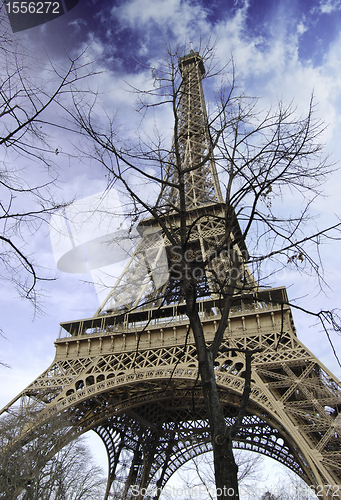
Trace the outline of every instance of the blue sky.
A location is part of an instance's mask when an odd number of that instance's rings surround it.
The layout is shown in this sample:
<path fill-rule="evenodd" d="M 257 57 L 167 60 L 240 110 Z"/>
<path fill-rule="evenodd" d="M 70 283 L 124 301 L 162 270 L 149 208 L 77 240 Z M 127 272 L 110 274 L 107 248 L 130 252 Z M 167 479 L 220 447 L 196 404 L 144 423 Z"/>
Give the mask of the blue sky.
<path fill-rule="evenodd" d="M 341 0 L 252 0 L 246 1 L 218 0 L 212 1 L 148 0 L 80 0 L 77 6 L 65 15 L 44 25 L 16 33 L 13 38 L 39 56 L 41 65 L 47 64 L 47 56 L 56 64 L 64 64 L 66 52 L 74 56 L 87 48 L 86 60 L 95 60 L 95 67 L 102 72 L 91 80 L 92 87 L 102 93 L 105 105 L 113 113 L 118 109 L 125 116 L 127 129 L 136 123 L 134 116 L 134 97 L 127 92 L 127 83 L 140 84 L 149 78 L 149 66 L 164 56 L 162 45 L 168 42 L 172 44 L 188 44 L 191 40 L 196 50 L 201 40 L 216 43 L 216 58 L 224 65 L 233 54 L 238 82 L 247 94 L 259 97 L 264 108 L 275 104 L 279 98 L 288 103 L 293 102 L 299 113 L 306 111 L 312 91 L 315 95 L 317 116 L 329 125 L 323 136 L 326 151 L 335 163 L 341 159 Z M 46 285 L 46 297 L 42 303 L 43 313 L 32 321 L 33 311 L 30 305 L 17 297 L 14 291 L 4 286 L 0 288 L 2 327 L 8 340 L 0 339 L 0 358 L 10 365 L 10 369 L 0 367 L 1 386 L 0 406 L 4 405 L 47 367 L 54 358 L 53 342 L 57 336 L 59 322 L 93 315 L 98 305 L 93 287 L 83 281 L 91 281 L 91 275 L 79 276 L 57 272 L 49 239 L 48 227 L 44 226 L 27 242 L 27 250 L 49 272 L 59 279 Z M 313 277 L 301 276 L 288 271 L 277 277 L 277 285 L 287 285 L 291 299 L 301 297 L 301 305 L 330 309 L 339 306 L 341 297 L 340 242 L 331 242 L 322 249 L 325 265 L 325 277 L 330 286 L 320 296 Z M 60 181 L 58 195 L 65 199 L 87 196 L 104 190 L 106 183 L 104 172 L 92 164 L 81 162 L 74 156 L 70 162 L 61 154 L 58 158 Z M 333 357 L 325 337 L 313 320 L 294 313 L 298 336 L 339 378 L 341 371 Z M 341 179 L 340 172 L 335 172 L 323 188 L 326 196 L 312 207 L 326 225 L 335 214 L 340 214 L 339 194 Z M 76 139 L 51 129 L 51 142 L 63 151 L 71 151 Z M 341 343 L 338 337 L 333 338 L 341 354 Z"/>
<path fill-rule="evenodd" d="M 275 2 L 270 0 L 244 0 L 188 1 L 172 0 L 168 1 L 154 0 L 80 0 L 78 4 L 67 14 L 42 26 L 21 32 L 18 36 L 37 46 L 43 46 L 53 52 L 63 45 L 68 51 L 77 50 L 85 43 L 97 42 L 101 45 L 106 64 L 112 68 L 134 71 L 136 67 L 133 61 L 136 56 L 144 54 L 146 61 L 159 53 L 162 41 L 168 40 L 182 43 L 189 38 L 195 43 L 201 36 L 226 37 L 238 28 L 240 40 L 252 42 L 264 56 L 279 39 L 289 47 L 294 43 L 300 61 L 318 66 L 322 64 L 331 46 L 339 37 L 340 15 L 340 6 L 338 0 L 280 0 Z M 233 46 L 233 40 L 224 41 L 225 47 Z"/>

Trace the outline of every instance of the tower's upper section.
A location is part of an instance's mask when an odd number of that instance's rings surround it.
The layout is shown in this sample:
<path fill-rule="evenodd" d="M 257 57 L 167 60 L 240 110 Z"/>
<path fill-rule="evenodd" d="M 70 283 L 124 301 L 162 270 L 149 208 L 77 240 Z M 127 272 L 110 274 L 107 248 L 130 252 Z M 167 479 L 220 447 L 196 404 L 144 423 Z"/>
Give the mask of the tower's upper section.
<path fill-rule="evenodd" d="M 203 61 L 199 54 L 199 52 L 195 52 L 191 49 L 190 53 L 180 58 L 179 63 L 179 67 L 183 76 L 190 71 L 191 71 L 195 68 L 198 68 L 200 74 L 199 78 L 201 82 L 201 80 L 205 73 L 205 69 Z"/>
<path fill-rule="evenodd" d="M 186 206 L 188 210 L 204 205 L 223 201 L 213 156 L 212 143 L 209 132 L 207 114 L 202 85 L 202 79 L 205 73 L 204 63 L 198 52 L 191 50 L 190 53 L 179 59 L 179 63 L 182 79 L 179 91 L 179 97 L 177 113 L 178 125 L 175 129 L 172 152 L 170 156 L 167 176 L 174 184 L 178 183 L 180 168 L 185 174 L 185 190 Z M 158 205 L 179 205 L 179 194 L 178 189 L 164 189 Z M 176 148 L 178 153 L 176 156 Z"/>

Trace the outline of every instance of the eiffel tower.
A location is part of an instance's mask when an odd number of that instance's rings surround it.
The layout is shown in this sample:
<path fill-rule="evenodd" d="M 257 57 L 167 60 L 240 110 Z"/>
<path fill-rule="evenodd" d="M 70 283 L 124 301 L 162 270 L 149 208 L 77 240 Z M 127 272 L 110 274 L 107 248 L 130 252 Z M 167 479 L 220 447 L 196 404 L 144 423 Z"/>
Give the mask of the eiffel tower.
<path fill-rule="evenodd" d="M 92 429 L 101 437 L 107 450 L 109 465 L 106 499 L 113 488 L 119 487 L 122 498 L 128 498 L 133 485 L 143 488 L 154 485 L 153 498 L 157 499 L 169 479 L 179 467 L 192 458 L 211 449 L 210 432 L 198 375 L 195 344 L 186 314 L 181 283 L 173 270 L 175 256 L 171 254 L 171 242 L 152 218 L 140 224 L 142 238 L 127 266 L 104 302 L 93 317 L 61 323 L 61 334 L 55 343 L 56 355 L 52 365 L 3 409 L 2 414 L 20 411 L 27 423 L 15 438 L 7 444 L 6 450 L 27 445 L 41 426 L 52 420 L 61 422 L 62 434 L 50 438 L 50 456 L 79 435 Z M 245 265 L 245 280 L 250 286 L 235 295 L 225 334 L 216 362 L 216 378 L 227 424 L 232 425 L 238 412 L 244 385 L 245 349 L 258 349 L 252 361 L 252 386 L 246 414 L 234 440 L 234 447 L 264 454 L 287 466 L 325 498 L 341 498 L 341 446 L 340 429 L 341 383 L 297 338 L 285 287 L 259 289 Z M 212 155 L 202 83 L 205 68 L 199 53 L 192 50 L 178 62 L 182 77 L 179 111 L 179 154 L 184 165 L 200 165 L 187 173 L 185 179 L 188 222 L 192 227 L 189 250 L 205 259 L 224 231 L 224 206 L 215 164 Z M 198 307 L 207 343 L 211 342 L 220 319 L 219 298 L 211 273 L 206 272 L 198 280 Z M 157 204 L 167 222 L 179 227 L 176 209 L 178 202 L 178 173 L 170 166 L 165 174 L 170 186 L 161 191 Z M 247 256 L 247 249 L 240 242 L 238 252 Z M 238 221 L 233 220 L 234 235 L 240 232 Z M 229 266 L 218 258 L 214 268 Z M 172 151 L 168 164 L 173 165 Z"/>

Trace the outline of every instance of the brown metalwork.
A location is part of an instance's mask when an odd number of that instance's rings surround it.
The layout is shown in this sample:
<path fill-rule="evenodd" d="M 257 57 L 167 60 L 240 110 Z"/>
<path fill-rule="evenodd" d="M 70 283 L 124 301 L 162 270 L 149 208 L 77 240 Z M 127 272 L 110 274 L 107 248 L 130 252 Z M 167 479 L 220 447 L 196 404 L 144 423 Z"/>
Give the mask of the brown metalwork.
<path fill-rule="evenodd" d="M 158 498 L 161 490 L 172 475 L 187 460 L 210 449 L 210 435 L 198 375 L 196 350 L 182 298 L 181 286 L 170 272 L 168 282 L 159 290 L 153 280 L 129 281 L 144 253 L 154 247 L 161 252 L 159 233 L 151 231 L 136 251 L 129 265 L 102 306 L 92 318 L 62 323 L 62 335 L 55 341 L 56 355 L 50 367 L 3 409 L 1 413 L 16 411 L 32 417 L 30 423 L 7 446 L 7 450 L 21 442 L 23 447 L 33 438 L 37 429 L 50 419 L 64 418 L 66 422 L 64 442 L 68 442 L 80 434 L 93 428 L 102 439 L 108 452 L 109 472 L 106 499 L 114 486 L 127 498 L 132 485 L 143 487 L 155 485 L 154 498 Z M 243 390 L 245 359 L 242 349 L 258 350 L 252 361 L 252 388 L 245 417 L 236 437 L 234 446 L 267 455 L 291 468 L 309 485 L 330 485 L 329 498 L 341 498 L 337 488 L 341 482 L 340 415 L 341 401 L 341 384 L 334 376 L 297 338 L 285 288 L 259 290 L 246 266 L 242 293 L 236 293 L 224 337 L 216 362 L 216 378 L 228 425 L 234 423 Z M 204 71 L 202 59 L 197 53 L 192 52 L 180 61 L 183 77 L 183 97 L 180 107 L 183 161 L 191 165 L 205 158 L 200 175 L 188 172 L 187 187 L 189 224 L 194 221 L 191 243 L 193 252 L 199 251 L 205 256 L 216 246 L 223 233 L 224 210 L 207 132 L 207 120 L 201 82 Z M 217 257 L 200 283 L 199 312 L 207 342 L 211 342 L 220 319 L 219 298 L 212 276 L 220 267 L 228 273 L 228 264 Z M 159 200 L 159 206 L 165 206 L 176 203 L 176 194 L 165 190 Z M 176 214 L 168 214 L 168 223 L 177 228 L 178 220 Z M 170 263 L 169 241 L 163 240 Z M 236 250 L 245 256 L 246 249 L 241 245 Z M 127 299 L 133 286 L 134 302 Z M 58 447 L 51 437 L 51 450 Z M 239 231 L 237 220 L 234 225 L 235 234 Z M 153 228 L 152 220 L 144 224 Z"/>

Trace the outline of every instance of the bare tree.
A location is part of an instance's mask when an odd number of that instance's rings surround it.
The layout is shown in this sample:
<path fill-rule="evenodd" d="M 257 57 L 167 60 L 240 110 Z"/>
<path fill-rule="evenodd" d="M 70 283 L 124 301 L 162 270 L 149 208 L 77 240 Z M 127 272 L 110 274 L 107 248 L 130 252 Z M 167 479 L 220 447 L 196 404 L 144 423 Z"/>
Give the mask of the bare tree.
<path fill-rule="evenodd" d="M 260 496 L 258 495 L 250 495 L 250 500 L 258 499 L 263 500 L 292 500 L 290 499 L 299 500 L 315 500 L 321 496 L 321 488 L 306 485 L 299 477 L 290 474 L 287 480 L 283 480 L 278 482 L 271 490 L 272 491 L 267 491 Z M 333 488 L 331 485 L 331 489 L 330 493 L 333 493 Z"/>
<path fill-rule="evenodd" d="M 8 499 L 17 498 L 24 500 L 47 500 L 64 498 L 68 500 L 98 499 L 103 498 L 105 487 L 105 478 L 101 469 L 93 465 L 90 452 L 85 443 L 83 438 L 77 438 L 64 446 L 65 442 L 65 423 L 62 418 L 58 423 L 49 422 L 43 426 L 28 443 L 18 443 L 14 453 L 6 454 L 6 445 L 30 419 L 22 412 L 17 415 L 10 414 L 1 421 L 0 432 L 0 443 L 4 451 L 0 458 L 0 498 Z"/>
<path fill-rule="evenodd" d="M 0 18 L 0 144 L 2 155 L 0 166 L 0 275 L 1 282 L 14 286 L 19 295 L 37 304 L 37 282 L 52 279 L 43 272 L 40 275 L 38 264 L 30 253 L 27 241 L 42 223 L 46 222 L 53 211 L 62 207 L 64 202 L 57 201 L 54 193 L 58 176 L 58 148 L 51 146 L 51 137 L 52 127 L 64 127 L 63 121 L 56 118 L 56 110 L 62 108 L 71 94 L 82 79 L 90 76 L 92 71 L 88 65 L 82 63 L 82 56 L 73 59 L 69 58 L 63 68 L 55 65 L 50 61 L 39 61 L 29 51 L 13 40 L 6 30 L 6 20 Z"/>
<path fill-rule="evenodd" d="M 181 467 L 177 474 L 178 474 L 180 481 L 178 485 L 181 490 L 188 492 L 184 497 L 187 500 L 198 498 L 198 491 L 201 497 L 204 493 L 210 500 L 215 500 L 215 483 L 213 462 L 212 457 L 212 453 L 209 452 L 202 455 L 197 456 Z M 246 485 L 253 481 L 259 482 L 259 478 L 261 474 L 261 469 L 263 465 L 263 458 L 257 454 L 241 450 L 236 450 L 234 454 L 236 462 L 238 466 L 238 480 L 239 484 Z"/>
<path fill-rule="evenodd" d="M 173 143 L 159 131 L 153 136 L 151 131 L 138 129 L 135 137 L 128 133 L 129 141 L 118 137 L 119 124 L 116 117 L 101 127 L 91 110 L 75 99 L 75 119 L 82 133 L 93 140 L 94 149 L 88 154 L 107 170 L 109 183 L 122 191 L 133 224 L 148 219 L 144 226 L 154 225 L 161 229 L 166 242 L 170 277 L 164 286 L 151 285 L 137 290 L 127 276 L 115 285 L 115 292 L 102 310 L 127 310 L 148 304 L 156 308 L 164 305 L 184 301 L 188 318 L 195 340 L 204 401 L 210 425 L 215 469 L 215 483 L 221 494 L 219 498 L 238 498 L 238 468 L 232 452 L 232 443 L 246 410 L 250 389 L 252 351 L 245 350 L 244 390 L 235 424 L 227 428 L 215 378 L 215 361 L 226 329 L 230 311 L 241 293 L 254 298 L 265 278 L 269 278 L 274 270 L 293 266 L 301 272 L 314 271 L 320 280 L 319 243 L 323 240 L 339 236 L 340 224 L 337 219 L 331 227 L 319 228 L 311 224 L 309 208 L 331 168 L 324 156 L 320 138 L 325 126 L 315 117 L 313 98 L 305 115 L 300 117 L 292 106 L 281 103 L 268 110 L 262 110 L 258 101 L 243 94 L 236 84 L 234 67 L 231 61 L 229 75 L 216 94 L 215 101 L 210 103 L 210 113 L 206 116 L 199 81 L 205 77 L 211 93 L 215 82 L 228 71 L 215 71 L 212 48 L 203 48 L 200 55 L 192 50 L 187 56 L 182 48 L 168 49 L 167 58 L 152 68 L 153 84 L 149 90 L 131 89 L 139 95 L 139 111 L 144 118 L 152 111 L 156 123 L 165 105 L 173 113 Z M 197 300 L 209 296 L 218 298 L 221 316 L 212 343 L 206 343 Z M 279 201 L 285 196 L 297 201 L 290 211 Z M 214 235 L 200 236 L 200 226 L 208 227 L 215 227 Z M 223 187 L 222 193 L 217 178 L 218 170 Z M 199 104 L 193 105 L 193 92 L 197 92 L 196 99 Z M 273 267 L 267 271 L 270 262 Z M 235 495 L 227 495 L 227 490 Z"/>
<path fill-rule="evenodd" d="M 106 479 L 101 469 L 92 464 L 91 455 L 90 451 L 86 446 L 80 437 L 66 446 L 50 459 L 40 472 L 38 476 L 27 486 L 25 495 L 21 495 L 22 500 L 35 500 L 64 498 L 68 500 L 101 500 L 104 496 Z"/>

